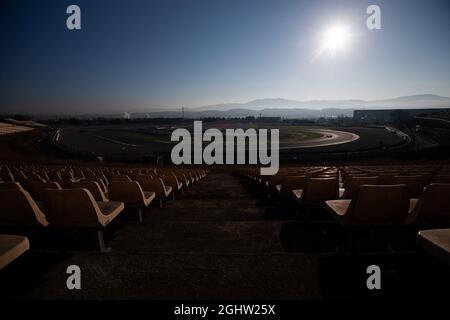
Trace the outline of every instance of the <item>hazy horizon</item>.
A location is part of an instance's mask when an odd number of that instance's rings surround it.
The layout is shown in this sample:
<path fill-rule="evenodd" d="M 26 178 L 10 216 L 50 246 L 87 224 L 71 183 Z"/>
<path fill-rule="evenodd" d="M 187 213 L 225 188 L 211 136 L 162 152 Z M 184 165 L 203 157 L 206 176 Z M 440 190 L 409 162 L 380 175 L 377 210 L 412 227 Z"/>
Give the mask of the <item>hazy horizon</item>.
<path fill-rule="evenodd" d="M 0 106 L 2 114 L 109 114 L 127 112 L 147 112 L 225 104 L 243 104 L 258 99 L 283 99 L 307 102 L 314 100 L 381 100 L 413 95 L 432 94 L 450 98 L 450 3 L 446 1 L 364 1 L 356 0 L 334 1 L 271 1 L 267 0 L 229 1 L 135 1 L 131 4 L 124 1 L 31 1 L 20 0 L 3 2 L 0 6 L 0 37 L 3 43 L 0 55 Z M 344 49 L 332 54 L 318 54 L 323 43 L 322 31 L 338 23 L 347 27 L 349 37 Z M 66 9 L 69 4 L 79 4 L 82 14 L 82 30 L 70 31 L 65 27 Z M 366 9 L 372 3 L 381 7 L 382 30 L 366 29 Z"/>

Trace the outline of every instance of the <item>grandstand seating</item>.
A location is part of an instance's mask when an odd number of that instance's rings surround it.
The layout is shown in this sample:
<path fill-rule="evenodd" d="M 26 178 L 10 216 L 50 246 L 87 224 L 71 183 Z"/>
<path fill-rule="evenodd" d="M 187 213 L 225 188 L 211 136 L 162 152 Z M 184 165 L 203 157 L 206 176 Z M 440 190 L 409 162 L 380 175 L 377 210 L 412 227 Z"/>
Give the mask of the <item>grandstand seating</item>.
<path fill-rule="evenodd" d="M 173 196 L 175 200 L 175 193 L 181 191 L 183 187 L 183 183 L 179 180 L 174 172 L 169 172 L 166 176 L 168 184 L 170 185 L 173 191 Z"/>
<path fill-rule="evenodd" d="M 294 199 L 300 212 L 309 207 L 314 207 L 329 213 L 340 225 L 347 226 L 407 225 L 416 228 L 423 226 L 443 227 L 448 226 L 450 212 L 448 200 L 444 195 L 449 194 L 449 185 L 445 177 L 450 176 L 449 169 L 436 166 L 402 165 L 404 166 L 391 166 L 303 167 L 282 167 L 276 176 L 261 176 L 258 169 L 253 168 L 236 170 L 236 173 L 245 178 L 256 188 L 265 194 Z M 143 221 L 142 210 L 148 207 L 154 199 L 158 199 L 161 205 L 173 195 L 191 186 L 206 176 L 205 170 L 93 166 L 89 167 L 60 165 L 47 166 L 43 165 L 9 165 L 0 165 L 0 199 L 5 205 L 0 211 L 0 227 L 13 225 L 17 227 L 70 226 L 77 228 L 82 227 L 76 219 L 75 211 L 86 210 L 98 216 L 103 210 L 110 210 L 115 202 L 123 202 L 124 207 L 138 210 L 139 221 Z M 59 220 L 58 211 L 65 210 L 70 206 L 75 209 L 67 216 L 67 221 Z M 83 200 L 64 202 L 61 195 L 69 194 L 68 190 L 72 190 L 72 197 Z M 91 225 L 103 226 L 101 219 Z"/>
<path fill-rule="evenodd" d="M 44 214 L 28 192 L 21 188 L 14 187 L 14 189 L 4 190 L 0 190 L 0 202 L 2 206 L 0 210 L 0 226 L 13 227 L 29 227 L 33 228 L 38 227 L 44 227 L 48 225 L 48 222 Z"/>
<path fill-rule="evenodd" d="M 157 197 L 160 201 L 167 200 L 170 194 L 188 187 L 207 175 L 204 170 L 166 170 L 147 168 L 82 167 L 62 166 L 14 165 L 0 165 L 0 200 L 2 204 L 0 211 L 0 228 L 41 228 L 47 226 L 58 228 L 97 228 L 99 245 L 102 251 L 108 251 L 104 244 L 102 230 L 125 208 L 137 209 L 140 223 L 143 221 L 142 210 L 150 205 L 153 199 Z"/>
<path fill-rule="evenodd" d="M 171 217 L 179 210 L 184 215 L 189 210 L 180 205 L 170 206 L 175 201 L 182 201 L 189 193 L 180 194 L 206 176 L 206 172 L 202 170 L 171 168 L 153 168 L 105 165 L 90 166 L 19 164 L 10 165 L 0 164 L 0 228 L 13 227 L 19 230 L 38 229 L 45 235 L 56 229 L 65 233 L 66 229 L 96 232 L 100 251 L 109 252 L 103 236 L 104 231 L 117 226 L 129 231 L 135 225 L 141 231 L 146 232 L 145 227 L 154 226 L 158 229 L 164 215 Z M 297 218 L 296 214 L 305 212 L 313 207 L 331 219 L 322 226 L 319 222 L 317 237 L 330 237 L 333 242 L 330 251 L 343 242 L 342 234 L 350 230 L 369 230 L 371 235 L 386 227 L 398 237 L 405 237 L 400 231 L 407 230 L 412 240 L 418 231 L 429 228 L 449 228 L 450 221 L 450 185 L 445 177 L 450 176 L 448 169 L 433 165 L 393 165 L 389 166 L 305 167 L 295 166 L 281 168 L 276 176 L 261 176 L 258 169 L 252 168 L 236 169 L 235 173 L 245 180 L 243 186 L 256 196 L 265 198 L 257 204 L 279 213 L 284 209 L 291 209 L 289 220 Z M 428 230 L 419 232 L 416 243 L 437 258 L 448 263 L 448 230 L 432 234 Z M 140 225 L 121 219 L 127 208 L 135 210 L 139 213 L 139 221 L 143 222 L 142 210 L 158 203 L 153 199 L 158 199 L 161 205 L 165 200 L 164 206 L 148 224 Z M 294 223 L 306 232 L 300 236 L 308 241 L 316 236 L 313 224 L 306 224 L 301 220 Z M 292 220 L 285 224 L 276 217 L 274 224 L 289 234 Z M 29 248 L 29 242 L 20 242 L 21 249 L 13 250 L 16 257 Z M 4 266 L 2 238 L 0 235 L 0 267 Z M 128 245 L 117 244 L 119 256 L 129 249 Z M 181 222 L 177 221 L 166 225 L 175 225 L 176 232 L 186 226 Z M 156 232 L 147 238 L 158 242 L 162 236 Z M 141 237 L 126 235 L 132 246 Z M 239 198 L 239 205 L 249 206 L 252 202 Z M 121 242 L 122 229 L 115 237 L 114 244 Z M 153 250 L 159 254 L 170 245 L 164 245 Z M 262 232 L 258 235 L 264 242 L 266 234 Z M 33 246 L 34 236 L 26 234 Z M 50 242 L 44 241 L 38 245 L 45 246 Z M 177 200 L 170 199 L 177 192 Z M 254 208 L 248 211 L 252 216 Z M 254 226 L 254 220 L 247 224 Z M 182 237 L 187 232 L 182 229 Z"/>
<path fill-rule="evenodd" d="M 4 135 L 9 134 L 24 132 L 33 130 L 34 128 L 24 126 L 20 125 L 13 124 L 0 122 L 0 135 Z"/>
<path fill-rule="evenodd" d="M 450 227 L 450 200 L 447 195 L 450 194 L 450 185 L 445 177 L 450 175 L 448 167 L 442 167 L 430 165 L 393 165 L 391 166 L 352 166 L 336 168 L 332 167 L 289 167 L 281 168 L 278 174 L 273 177 L 260 176 L 258 170 L 252 169 L 244 169 L 236 170 L 236 174 L 245 178 L 263 194 L 280 196 L 285 198 L 286 193 L 290 194 L 297 204 L 298 212 L 309 221 L 312 217 L 310 213 L 312 208 L 319 212 L 326 213 L 342 227 L 346 229 L 372 229 L 381 227 L 380 232 L 386 228 L 413 231 L 425 227 Z M 445 183 L 435 183 L 441 180 Z"/>

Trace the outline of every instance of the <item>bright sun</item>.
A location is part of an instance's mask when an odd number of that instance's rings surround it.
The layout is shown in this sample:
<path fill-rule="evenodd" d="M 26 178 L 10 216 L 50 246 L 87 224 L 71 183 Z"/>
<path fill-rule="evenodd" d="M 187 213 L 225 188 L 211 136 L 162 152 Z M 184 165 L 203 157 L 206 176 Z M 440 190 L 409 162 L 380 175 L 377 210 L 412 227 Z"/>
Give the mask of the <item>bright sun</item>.
<path fill-rule="evenodd" d="M 322 46 L 320 52 L 330 55 L 334 55 L 340 51 L 344 50 L 347 47 L 351 37 L 351 35 L 347 27 L 342 25 L 338 24 L 330 27 L 323 33 Z"/>

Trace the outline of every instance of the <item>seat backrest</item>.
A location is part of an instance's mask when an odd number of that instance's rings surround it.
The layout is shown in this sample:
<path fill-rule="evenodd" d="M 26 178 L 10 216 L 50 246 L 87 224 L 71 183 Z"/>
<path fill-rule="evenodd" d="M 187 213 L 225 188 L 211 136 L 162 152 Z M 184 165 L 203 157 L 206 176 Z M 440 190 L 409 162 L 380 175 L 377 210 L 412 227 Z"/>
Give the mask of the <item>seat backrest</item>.
<path fill-rule="evenodd" d="M 0 190 L 0 225 L 5 226 L 19 226 L 34 227 L 47 226 L 48 224 L 46 217 L 37 205 L 28 192 L 21 188 L 19 189 Z"/>
<path fill-rule="evenodd" d="M 286 176 L 283 182 L 282 187 L 282 191 L 290 194 L 294 189 L 303 189 L 305 184 L 307 180 L 307 176 Z"/>
<path fill-rule="evenodd" d="M 31 190 L 30 191 L 30 192 L 32 196 L 35 201 L 42 201 L 44 197 L 45 190 L 48 189 L 55 189 L 60 190 L 62 189 L 60 185 L 56 182 L 50 182 L 32 181 L 30 185 Z"/>
<path fill-rule="evenodd" d="M 147 191 L 151 191 L 155 192 L 158 197 L 162 197 L 165 196 L 165 186 L 163 181 L 161 178 L 147 179 L 138 180 L 143 190 Z"/>
<path fill-rule="evenodd" d="M 192 174 L 189 170 L 185 170 L 184 173 L 188 180 L 189 179 L 192 184 L 195 180 L 195 179 Z"/>
<path fill-rule="evenodd" d="M 412 176 L 395 176 L 394 179 L 394 184 L 403 184 L 407 185 L 407 186 L 409 193 L 410 198 L 419 198 L 423 191 L 424 185 L 424 177 L 419 175 L 416 175 Z"/>
<path fill-rule="evenodd" d="M 345 189 L 344 198 L 347 199 L 352 199 L 355 195 L 360 186 L 365 184 L 372 185 L 377 185 L 379 181 L 379 177 L 377 176 L 371 176 L 373 177 L 365 176 L 353 176 L 355 177 L 350 177 L 347 183 L 347 185 Z"/>
<path fill-rule="evenodd" d="M 50 179 L 56 180 L 57 178 L 58 180 L 62 179 L 62 176 L 60 171 L 58 170 L 51 170 L 53 171 L 49 171 L 48 175 Z"/>
<path fill-rule="evenodd" d="M 112 183 L 114 181 L 125 181 L 129 182 L 132 181 L 128 175 L 115 175 L 111 176 L 111 178 Z"/>
<path fill-rule="evenodd" d="M 179 180 L 174 172 L 170 172 L 167 176 L 171 186 L 175 189 L 177 190 L 180 183 L 180 180 Z"/>
<path fill-rule="evenodd" d="M 349 211 L 349 221 L 356 223 L 367 223 L 396 224 L 405 221 L 408 214 L 409 206 L 409 199 L 408 190 L 406 185 L 361 185 L 359 188 L 350 204 Z"/>
<path fill-rule="evenodd" d="M 71 179 L 52 179 L 52 181 L 58 183 L 62 189 L 70 189 L 72 184 L 75 180 Z"/>
<path fill-rule="evenodd" d="M 74 188 L 83 188 L 89 190 L 93 197 L 96 201 L 108 201 L 100 186 L 97 182 L 93 181 L 90 181 L 85 180 L 77 182 L 72 182 L 71 187 Z"/>
<path fill-rule="evenodd" d="M 185 173 L 180 171 L 175 171 L 177 172 L 174 172 L 178 179 L 179 180 L 183 183 L 184 187 L 185 186 L 191 182 L 189 180 Z"/>
<path fill-rule="evenodd" d="M 305 184 L 303 191 L 302 197 L 302 201 L 309 203 L 313 203 L 318 204 L 322 203 L 328 200 L 339 199 L 339 182 L 338 178 L 309 178 Z"/>
<path fill-rule="evenodd" d="M 379 184 L 384 185 L 389 185 L 394 183 L 394 177 L 397 175 L 393 173 L 382 173 L 378 175 L 379 177 Z"/>
<path fill-rule="evenodd" d="M 135 205 L 144 203 L 144 196 L 143 191 L 139 182 L 135 181 L 112 181 L 109 187 L 110 189 L 109 196 L 110 200 L 115 201 L 121 201 L 128 205 L 132 204 Z"/>
<path fill-rule="evenodd" d="M 13 175 L 10 171 L 4 171 L 0 172 L 0 177 L 2 181 L 10 182 L 14 182 L 15 180 L 15 179 Z"/>
<path fill-rule="evenodd" d="M 61 177 L 64 179 L 74 179 L 74 175 L 72 170 L 70 169 L 66 170 L 65 170 L 61 172 Z"/>
<path fill-rule="evenodd" d="M 287 175 L 278 173 L 278 174 L 270 176 L 268 179 L 269 183 L 269 185 L 274 187 L 276 185 L 283 184 L 283 182 Z"/>
<path fill-rule="evenodd" d="M 105 193 L 108 191 L 107 187 L 103 179 L 99 177 L 92 177 L 85 180 L 81 180 L 84 181 L 89 181 L 96 182 L 99 186 L 102 192 Z"/>
<path fill-rule="evenodd" d="M 85 177 L 84 173 L 81 168 L 76 168 L 73 170 L 73 174 L 74 178 L 79 178 L 84 179 Z"/>
<path fill-rule="evenodd" d="M 432 223 L 445 222 L 450 222 L 450 184 L 432 183 L 424 191 L 412 213 L 414 215 L 417 222 L 428 222 Z"/>
<path fill-rule="evenodd" d="M 88 190 L 81 188 L 75 189 L 66 189 L 62 190 L 52 189 L 46 189 L 44 199 L 44 211 L 50 224 L 57 226 L 94 226 L 99 224 L 97 215 L 99 211 L 98 205 Z"/>

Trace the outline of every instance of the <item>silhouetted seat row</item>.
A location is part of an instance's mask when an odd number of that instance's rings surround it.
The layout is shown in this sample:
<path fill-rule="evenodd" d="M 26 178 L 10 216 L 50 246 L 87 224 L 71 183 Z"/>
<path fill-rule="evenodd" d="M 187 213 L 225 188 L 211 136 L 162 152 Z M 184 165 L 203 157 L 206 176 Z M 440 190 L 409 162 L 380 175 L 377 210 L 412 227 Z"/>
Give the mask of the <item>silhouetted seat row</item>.
<path fill-rule="evenodd" d="M 162 206 L 162 201 L 175 191 L 181 191 L 186 184 L 178 180 L 177 175 L 191 184 L 206 176 L 206 172 L 202 170 L 151 171 L 143 170 L 139 172 L 123 174 L 118 172 L 111 174 L 108 181 L 103 172 L 86 171 L 74 169 L 70 170 L 65 169 L 54 171 L 48 171 L 47 177 L 56 177 L 58 181 L 46 180 L 34 177 L 35 171 L 26 173 L 20 183 L 12 181 L 6 182 L 0 182 L 0 201 L 3 205 L 0 209 L 0 227 L 38 229 L 46 227 L 65 228 L 92 228 L 96 230 L 101 251 L 108 251 L 104 244 L 103 235 L 103 230 L 125 208 L 137 209 L 140 223 L 142 220 L 142 209 L 146 208 L 157 196 Z M 168 181 L 169 185 L 165 184 L 163 180 Z M 170 184 L 175 185 L 174 190 Z M 22 183 L 26 188 L 22 188 Z"/>
<path fill-rule="evenodd" d="M 442 195 L 450 194 L 450 184 L 432 184 L 427 187 L 422 195 L 419 199 L 411 199 L 409 196 L 409 191 L 406 185 L 364 185 L 360 186 L 352 200 L 330 200 L 326 201 L 326 205 L 330 213 L 343 225 L 398 225 L 402 224 L 417 225 L 450 224 L 450 199 Z"/>

